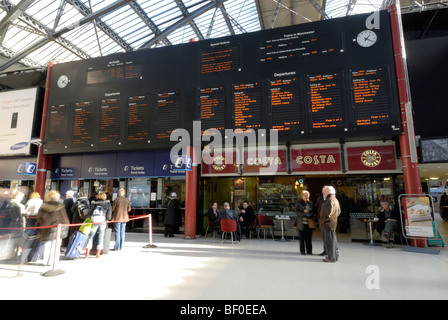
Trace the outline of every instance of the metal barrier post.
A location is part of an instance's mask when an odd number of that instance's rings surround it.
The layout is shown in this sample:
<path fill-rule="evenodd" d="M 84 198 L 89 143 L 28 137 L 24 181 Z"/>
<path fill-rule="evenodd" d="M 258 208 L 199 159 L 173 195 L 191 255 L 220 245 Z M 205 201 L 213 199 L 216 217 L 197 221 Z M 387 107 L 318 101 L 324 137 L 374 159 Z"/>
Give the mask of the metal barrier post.
<path fill-rule="evenodd" d="M 58 249 L 58 245 L 59 241 L 62 241 L 62 239 L 60 239 L 62 231 L 62 224 L 58 224 L 57 226 L 56 237 L 54 245 L 55 246 L 54 250 L 54 254 L 53 261 L 52 270 L 46 272 L 41 275 L 47 277 L 59 275 L 64 274 L 65 272 L 61 270 L 56 270 L 56 263 L 57 255 L 61 253 L 57 251 L 59 251 Z"/>
<path fill-rule="evenodd" d="M 152 243 L 152 214 L 149 214 L 148 217 L 149 221 L 148 222 L 148 226 L 149 240 L 149 244 L 143 247 L 146 248 L 156 248 L 157 246 Z"/>

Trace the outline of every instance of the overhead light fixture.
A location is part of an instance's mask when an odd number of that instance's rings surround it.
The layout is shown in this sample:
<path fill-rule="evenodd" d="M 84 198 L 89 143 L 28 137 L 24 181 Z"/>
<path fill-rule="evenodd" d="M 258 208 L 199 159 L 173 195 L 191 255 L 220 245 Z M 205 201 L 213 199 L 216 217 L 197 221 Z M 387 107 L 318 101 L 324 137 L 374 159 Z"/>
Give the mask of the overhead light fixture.
<path fill-rule="evenodd" d="M 430 177 L 430 180 L 437 180 L 440 178 L 436 177 Z"/>

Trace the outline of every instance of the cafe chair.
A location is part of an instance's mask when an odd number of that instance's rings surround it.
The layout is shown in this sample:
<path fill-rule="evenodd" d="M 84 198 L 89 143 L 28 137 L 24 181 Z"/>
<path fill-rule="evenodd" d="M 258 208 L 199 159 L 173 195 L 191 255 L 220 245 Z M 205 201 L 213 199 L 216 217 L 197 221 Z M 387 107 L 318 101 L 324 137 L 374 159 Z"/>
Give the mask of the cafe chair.
<path fill-rule="evenodd" d="M 232 243 L 233 245 L 233 235 L 236 231 L 237 233 L 237 223 L 235 220 L 229 219 L 221 219 L 220 222 L 221 226 L 222 240 L 221 242 L 223 242 L 226 236 L 226 233 L 230 232 L 231 236 Z"/>
<path fill-rule="evenodd" d="M 257 223 L 257 238 L 259 238 L 260 230 L 263 230 L 264 234 L 264 239 L 266 239 L 266 230 L 270 230 L 271 232 L 272 237 L 274 240 L 273 229 L 273 223 L 270 217 L 263 215 L 257 215 L 256 219 Z"/>
<path fill-rule="evenodd" d="M 213 228 L 213 239 L 215 239 L 215 231 L 218 230 L 219 232 L 219 225 L 214 225 L 214 227 L 211 227 L 210 224 L 209 218 L 207 215 L 206 219 L 207 217 L 207 228 L 206 230 L 205 237 L 207 237 L 207 233 L 209 229 Z"/>

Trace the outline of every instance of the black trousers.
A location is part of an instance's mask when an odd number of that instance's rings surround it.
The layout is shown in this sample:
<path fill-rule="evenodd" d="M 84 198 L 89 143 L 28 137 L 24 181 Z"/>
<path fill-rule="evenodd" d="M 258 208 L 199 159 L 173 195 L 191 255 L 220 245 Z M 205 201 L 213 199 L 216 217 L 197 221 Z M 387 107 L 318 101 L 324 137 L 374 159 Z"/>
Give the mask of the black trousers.
<path fill-rule="evenodd" d="M 303 254 L 312 254 L 312 234 L 314 229 L 308 228 L 308 226 L 307 225 L 303 225 L 304 229 L 303 230 L 299 230 L 300 248 L 300 252 Z"/>

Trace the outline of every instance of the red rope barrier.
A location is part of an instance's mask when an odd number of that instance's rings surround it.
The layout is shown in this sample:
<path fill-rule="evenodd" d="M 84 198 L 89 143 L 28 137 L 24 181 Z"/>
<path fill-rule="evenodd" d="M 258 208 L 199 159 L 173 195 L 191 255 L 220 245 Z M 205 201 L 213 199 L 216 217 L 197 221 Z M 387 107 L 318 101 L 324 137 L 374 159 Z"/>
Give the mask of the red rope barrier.
<path fill-rule="evenodd" d="M 40 226 L 30 227 L 4 228 L 0 228 L 0 230 L 22 230 L 37 229 L 56 228 L 59 226 L 57 225 L 52 225 L 50 226 Z M 146 218 L 148 218 L 152 215 L 150 214 L 146 215 L 142 215 L 134 216 L 137 218 L 130 218 L 129 221 L 141 219 Z M 81 222 L 83 223 L 69 224 L 61 224 L 62 227 L 67 227 L 80 226 L 86 224 L 85 222 Z M 94 224 L 113 223 L 117 223 L 121 221 L 105 221 L 103 222 L 98 222 L 96 223 L 92 222 L 88 222 L 88 224 Z"/>
<path fill-rule="evenodd" d="M 54 246 L 55 246 L 55 250 L 53 260 L 52 271 L 55 271 L 57 262 L 59 262 L 59 259 L 56 259 L 56 255 L 60 253 L 57 251 L 58 245 L 58 241 L 61 241 L 60 237 L 61 235 L 62 227 L 66 227 L 81 226 L 87 224 L 93 224 L 116 223 L 121 221 L 107 221 L 95 223 L 91 222 L 87 222 L 72 224 L 61 224 L 49 226 L 24 227 L 20 228 L 0 228 L 0 230 L 22 230 L 37 229 L 41 229 L 58 228 Z M 149 244 L 145 247 L 156 247 L 152 243 L 152 214 L 144 215 L 133 216 L 135 217 L 128 220 L 135 220 L 147 218 L 149 219 L 148 229 L 149 233 Z"/>

